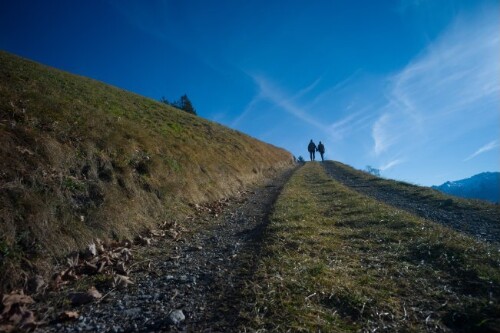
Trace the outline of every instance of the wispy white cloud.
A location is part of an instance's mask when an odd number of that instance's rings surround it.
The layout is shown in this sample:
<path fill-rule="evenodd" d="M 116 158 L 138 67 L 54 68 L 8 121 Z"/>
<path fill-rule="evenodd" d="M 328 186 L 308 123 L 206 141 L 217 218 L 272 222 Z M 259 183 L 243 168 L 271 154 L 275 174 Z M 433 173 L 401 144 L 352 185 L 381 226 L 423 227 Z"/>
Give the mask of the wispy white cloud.
<path fill-rule="evenodd" d="M 379 167 L 380 171 L 385 171 L 391 168 L 404 162 L 404 160 L 402 159 L 395 159 Z"/>
<path fill-rule="evenodd" d="M 357 69 L 347 77 L 329 86 L 323 85 L 322 90 L 315 89 L 316 95 L 308 95 L 310 97 L 305 105 L 306 109 L 314 110 L 315 114 L 321 115 L 321 118 L 324 124 L 323 129 L 329 140 L 334 143 L 344 146 L 348 145 L 345 139 L 351 137 L 370 131 L 369 127 L 377 115 L 372 111 L 377 110 L 376 103 L 372 102 L 371 98 L 360 92 L 370 90 L 376 82 L 371 76 L 363 74 L 362 69 Z"/>
<path fill-rule="evenodd" d="M 332 137 L 338 140 L 343 138 L 348 131 L 349 131 L 352 124 L 357 115 L 358 114 L 351 114 L 346 117 L 335 122 L 330 125 L 329 128 Z"/>
<path fill-rule="evenodd" d="M 392 115 L 388 113 L 384 113 L 376 120 L 372 128 L 372 135 L 374 142 L 373 154 L 378 155 L 384 152 L 396 142 L 397 134 L 390 130 L 390 126 L 392 122 Z"/>
<path fill-rule="evenodd" d="M 358 130 L 362 130 L 368 127 L 375 116 L 369 111 L 373 108 L 371 104 L 360 109 L 355 109 L 356 111 L 339 120 L 336 121 L 329 125 L 328 129 L 330 136 L 333 140 L 337 142 L 342 140 L 351 135 Z M 352 108 L 352 104 L 345 109 L 348 111 Z"/>
<path fill-rule="evenodd" d="M 467 161 L 468 161 L 478 156 L 479 155 L 495 149 L 499 147 L 500 147 L 500 143 L 497 139 L 486 144 L 478 149 L 472 154 L 465 159 L 464 158 L 464 162 Z"/>
<path fill-rule="evenodd" d="M 445 132 L 447 138 L 461 138 L 486 122 L 498 119 L 498 107 L 500 103 L 500 63 L 498 56 L 500 52 L 500 36 L 498 32 L 499 19 L 497 15 L 483 14 L 476 17 L 461 15 L 453 23 L 438 39 L 433 42 L 414 60 L 390 79 L 386 97 L 387 103 L 379 112 L 379 117 L 372 125 L 372 153 L 377 156 L 387 153 L 393 154 L 411 150 L 426 150 L 430 142 L 443 142 Z"/>
<path fill-rule="evenodd" d="M 361 69 L 358 69 L 355 71 L 346 78 L 343 80 L 337 83 L 328 89 L 320 93 L 312 100 L 311 105 L 317 105 L 321 103 L 326 99 L 330 99 L 332 95 L 333 95 L 342 91 L 342 89 L 349 87 L 352 83 L 358 79 L 361 73 Z"/>
<path fill-rule="evenodd" d="M 318 83 L 320 79 L 318 79 L 310 85 L 294 95 L 290 94 L 269 79 L 262 75 L 250 75 L 258 87 L 259 91 L 255 98 L 249 103 L 245 110 L 235 121 L 240 119 L 254 108 L 256 103 L 263 100 L 267 100 L 282 110 L 304 122 L 321 130 L 325 130 L 326 128 L 322 123 L 313 117 L 307 108 L 297 103 L 296 99 L 314 88 Z"/>
<path fill-rule="evenodd" d="M 352 91 L 359 92 L 366 82 L 359 83 L 358 79 L 362 77 L 361 70 L 357 70 L 346 78 L 332 84 L 327 83 L 328 78 L 325 74 L 321 75 L 302 88 L 294 91 L 263 74 L 258 74 L 242 70 L 255 84 L 257 89 L 254 96 L 230 125 L 234 127 L 241 125 L 244 119 L 255 116 L 261 116 L 267 112 L 284 112 L 300 121 L 294 123 L 297 132 L 309 125 L 317 132 L 312 137 L 318 136 L 329 147 L 335 147 L 336 152 L 348 146 L 350 141 L 344 139 L 370 131 L 370 124 L 377 115 L 372 112 L 376 107 L 371 103 L 366 104 L 348 96 Z M 329 148 L 330 153 L 333 153 L 333 149 Z M 258 134 L 260 139 L 262 134 Z"/>
<path fill-rule="evenodd" d="M 262 101 L 262 96 L 260 92 L 255 96 L 253 97 L 251 101 L 250 101 L 242 112 L 232 121 L 230 126 L 234 128 L 238 126 L 244 118 L 246 118 L 254 109 L 258 103 Z"/>
<path fill-rule="evenodd" d="M 321 81 L 323 77 L 319 77 L 309 85 L 298 92 L 293 98 L 295 100 L 296 100 L 306 95 L 315 89 Z"/>

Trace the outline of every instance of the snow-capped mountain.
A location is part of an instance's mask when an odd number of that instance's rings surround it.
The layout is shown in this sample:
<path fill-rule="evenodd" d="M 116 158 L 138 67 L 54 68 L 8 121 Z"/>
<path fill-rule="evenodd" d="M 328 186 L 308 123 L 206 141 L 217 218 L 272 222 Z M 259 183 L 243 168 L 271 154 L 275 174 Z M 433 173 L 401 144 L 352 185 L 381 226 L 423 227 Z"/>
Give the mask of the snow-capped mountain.
<path fill-rule="evenodd" d="M 465 198 L 469 198 L 480 199 L 498 203 L 500 202 L 500 172 L 484 172 L 462 180 L 445 182 L 444 184 L 437 186 L 431 186 L 435 189 L 445 193 Z"/>

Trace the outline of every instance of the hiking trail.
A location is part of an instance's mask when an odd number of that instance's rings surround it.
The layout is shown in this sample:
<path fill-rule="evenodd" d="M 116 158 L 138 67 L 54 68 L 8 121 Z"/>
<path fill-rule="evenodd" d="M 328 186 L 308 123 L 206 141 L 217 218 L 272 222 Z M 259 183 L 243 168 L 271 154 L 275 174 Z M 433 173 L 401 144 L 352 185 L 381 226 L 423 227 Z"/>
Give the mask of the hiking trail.
<path fill-rule="evenodd" d="M 62 321 L 55 319 L 62 309 L 50 301 L 65 293 L 71 292 L 71 288 L 56 292 L 48 300 L 37 303 L 37 313 L 46 315 L 45 320 L 50 323 L 37 329 L 41 332 L 80 332 L 85 331 L 118 332 L 218 332 L 234 331 L 245 326 L 239 310 L 247 306 L 242 291 L 249 286 L 260 258 L 263 236 L 275 201 L 294 170 L 289 170 L 267 183 L 245 192 L 239 197 L 225 200 L 217 209 L 200 209 L 200 214 L 194 217 L 188 225 L 190 229 L 175 241 L 167 238 L 161 238 L 151 246 L 134 248 L 137 257 L 142 259 L 129 276 L 134 283 L 127 288 L 104 290 L 105 296 L 101 301 L 71 308 L 79 312 L 80 317 L 73 321 Z M 500 241 L 498 226 L 488 212 L 452 209 L 445 205 L 434 205 L 424 200 L 418 200 L 408 192 L 394 188 L 389 188 L 372 180 L 368 180 L 334 162 L 324 162 L 323 166 L 330 177 L 346 186 L 386 204 L 468 234 L 485 241 L 494 243 Z"/>

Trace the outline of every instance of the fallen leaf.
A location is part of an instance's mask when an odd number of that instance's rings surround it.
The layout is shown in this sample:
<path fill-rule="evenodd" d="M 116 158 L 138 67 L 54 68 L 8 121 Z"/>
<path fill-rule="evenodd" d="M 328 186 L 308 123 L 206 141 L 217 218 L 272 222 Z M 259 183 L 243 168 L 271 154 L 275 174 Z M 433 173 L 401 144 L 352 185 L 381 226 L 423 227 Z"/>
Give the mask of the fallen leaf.
<path fill-rule="evenodd" d="M 94 287 L 92 287 L 86 292 L 90 295 L 96 300 L 102 298 L 102 294 Z"/>
<path fill-rule="evenodd" d="M 4 332 L 9 333 L 13 331 L 14 331 L 15 327 L 14 325 L 10 324 L 0 324 L 0 332 Z"/>
<path fill-rule="evenodd" d="M 123 288 L 127 287 L 129 284 L 133 284 L 133 281 L 128 277 L 123 275 L 117 274 L 113 277 L 114 287 Z"/>
<path fill-rule="evenodd" d="M 61 321 L 75 320 L 79 318 L 79 313 L 76 311 L 64 311 L 64 312 L 60 314 L 59 319 Z"/>
<path fill-rule="evenodd" d="M 33 299 L 29 296 L 25 295 L 22 291 L 14 291 L 7 295 L 3 295 L 2 300 L 3 307 L 2 316 L 10 312 L 10 311 L 13 306 L 17 306 L 17 307 L 26 305 L 34 303 Z"/>
<path fill-rule="evenodd" d="M 34 303 L 33 299 L 30 296 L 24 295 L 22 291 L 14 291 L 7 295 L 3 295 L 2 300 L 3 309 L 0 318 L 3 322 L 0 326 L 0 332 L 8 332 L 21 329 L 23 330 L 35 328 L 38 324 L 35 317 L 34 313 L 26 308 L 26 305 Z"/>

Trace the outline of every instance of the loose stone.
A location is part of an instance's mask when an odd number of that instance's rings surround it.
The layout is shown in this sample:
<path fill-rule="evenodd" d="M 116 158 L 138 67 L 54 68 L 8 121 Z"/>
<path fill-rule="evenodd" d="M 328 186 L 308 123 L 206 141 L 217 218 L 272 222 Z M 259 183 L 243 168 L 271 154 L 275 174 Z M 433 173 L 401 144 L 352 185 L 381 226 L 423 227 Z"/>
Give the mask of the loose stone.
<path fill-rule="evenodd" d="M 174 325 L 178 325 L 185 320 L 185 316 L 182 310 L 174 310 L 169 314 L 168 318 L 170 323 Z"/>

